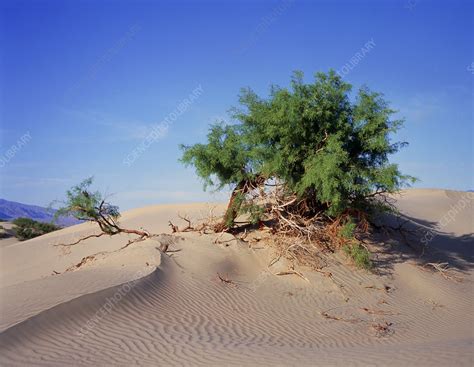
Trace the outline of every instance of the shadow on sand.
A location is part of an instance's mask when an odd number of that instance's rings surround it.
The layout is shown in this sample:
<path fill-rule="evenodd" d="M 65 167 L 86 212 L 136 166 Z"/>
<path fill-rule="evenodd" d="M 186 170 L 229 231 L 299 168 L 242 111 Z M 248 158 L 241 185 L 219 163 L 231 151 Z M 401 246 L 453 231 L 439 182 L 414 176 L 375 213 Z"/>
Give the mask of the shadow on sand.
<path fill-rule="evenodd" d="M 404 215 L 388 215 L 380 220 L 386 228 L 379 231 L 371 236 L 371 241 L 378 243 L 376 256 L 374 260 L 376 272 L 382 274 L 391 274 L 395 264 L 410 261 L 425 268 L 428 263 L 446 264 L 451 269 L 464 273 L 474 268 L 474 233 L 459 235 L 442 231 L 436 222 L 432 222 Z"/>

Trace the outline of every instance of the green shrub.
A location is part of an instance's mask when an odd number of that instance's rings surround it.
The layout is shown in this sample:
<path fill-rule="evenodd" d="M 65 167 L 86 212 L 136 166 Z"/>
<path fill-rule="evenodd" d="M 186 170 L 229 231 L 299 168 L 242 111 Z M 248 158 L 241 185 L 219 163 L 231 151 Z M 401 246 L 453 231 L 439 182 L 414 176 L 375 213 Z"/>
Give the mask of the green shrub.
<path fill-rule="evenodd" d="M 345 239 L 350 239 L 354 238 L 354 234 L 356 226 L 356 224 L 351 220 L 350 220 L 343 225 L 342 225 L 339 231 L 339 235 Z"/>
<path fill-rule="evenodd" d="M 363 269 L 370 270 L 373 266 L 370 256 L 370 252 L 363 246 L 356 242 L 352 242 L 354 243 L 343 245 L 343 251 L 353 260 L 355 265 L 359 268 Z"/>
<path fill-rule="evenodd" d="M 18 218 L 12 221 L 14 225 L 13 229 L 17 238 L 22 241 L 34 238 L 56 230 L 61 229 L 61 227 L 51 223 L 46 223 L 33 220 L 29 218 Z"/>
<path fill-rule="evenodd" d="M 5 238 L 9 237 L 9 236 L 4 227 L 0 225 L 0 238 Z"/>
<path fill-rule="evenodd" d="M 121 233 L 134 234 L 143 238 L 151 236 L 147 231 L 122 228 L 119 224 L 118 220 L 120 216 L 119 207 L 108 202 L 102 193 L 98 191 L 92 191 L 90 188 L 93 182 L 93 177 L 89 177 L 73 187 L 66 192 L 66 200 L 61 202 L 62 207 L 57 210 L 55 214 L 56 219 L 62 216 L 71 216 L 79 220 L 93 222 L 99 226 L 102 232 L 99 236 L 106 235 L 115 235 Z M 75 244 L 90 237 L 86 236 L 75 242 Z"/>

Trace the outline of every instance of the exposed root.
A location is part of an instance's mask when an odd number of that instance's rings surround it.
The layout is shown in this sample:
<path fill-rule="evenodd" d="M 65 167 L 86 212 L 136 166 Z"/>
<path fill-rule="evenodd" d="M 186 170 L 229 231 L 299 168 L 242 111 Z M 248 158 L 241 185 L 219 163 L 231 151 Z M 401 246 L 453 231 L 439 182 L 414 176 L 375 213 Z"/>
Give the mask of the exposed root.
<path fill-rule="evenodd" d="M 371 309 L 365 307 L 360 309 L 372 315 L 383 315 L 388 316 L 399 315 L 399 313 L 395 313 L 390 311 L 381 310 Z"/>
<path fill-rule="evenodd" d="M 331 278 L 329 279 L 333 279 L 333 276 L 331 272 L 320 270 L 322 269 L 313 269 L 313 270 L 322 274 L 326 277 Z"/>
<path fill-rule="evenodd" d="M 171 221 L 168 221 L 168 225 L 171 227 L 172 231 L 172 233 L 180 232 L 179 231 L 179 230 L 178 226 L 174 225 Z"/>
<path fill-rule="evenodd" d="M 320 314 L 324 317 L 331 320 L 340 321 L 351 323 L 353 324 L 365 322 L 365 320 L 357 318 L 346 318 L 339 316 L 329 314 L 329 311 L 333 310 L 334 308 L 323 311 L 321 311 Z"/>
<path fill-rule="evenodd" d="M 183 229 L 180 231 L 184 232 L 189 231 L 193 231 L 194 229 L 194 228 L 191 224 L 191 220 L 186 216 L 182 216 L 178 214 L 178 217 L 186 222 L 187 222 L 187 226 Z"/>
<path fill-rule="evenodd" d="M 247 229 L 245 229 L 243 234 L 237 238 L 243 242 L 248 243 L 249 243 L 249 247 L 250 247 L 250 243 L 247 239 L 248 234 Z"/>
<path fill-rule="evenodd" d="M 127 244 L 126 244 L 119 249 L 120 250 L 127 248 L 129 246 L 134 243 L 141 242 L 151 237 L 150 235 L 146 236 L 141 236 L 135 239 L 131 240 L 128 241 Z M 155 236 L 154 234 L 153 236 Z"/>
<path fill-rule="evenodd" d="M 383 291 L 386 293 L 390 293 L 394 291 L 395 288 L 387 285 L 384 285 L 383 288 L 375 286 L 376 285 L 368 285 L 370 286 L 366 286 L 363 288 L 370 289 L 371 289 Z"/>
<path fill-rule="evenodd" d="M 225 284 L 233 287 L 237 287 L 238 285 L 233 281 L 229 279 L 227 278 L 229 277 L 225 277 L 221 276 L 217 271 L 217 277 L 221 282 Z"/>
<path fill-rule="evenodd" d="M 316 245 L 313 241 L 309 241 L 301 237 L 275 235 L 271 237 L 268 242 L 277 249 L 277 256 L 271 260 L 269 266 L 271 266 L 278 262 L 282 257 L 302 266 L 307 266 L 315 270 L 324 268 L 327 264 L 321 254 L 326 250 Z"/>
<path fill-rule="evenodd" d="M 163 234 L 155 236 L 158 237 L 158 242 L 160 243 L 159 250 L 164 253 L 173 252 L 177 252 L 181 251 L 181 249 L 171 250 L 168 248 L 172 245 L 175 245 L 177 242 L 177 240 L 184 240 L 184 238 L 182 237 L 175 236 L 166 234 Z"/>
<path fill-rule="evenodd" d="M 458 276 L 449 268 L 449 264 L 445 262 L 446 263 L 428 263 L 424 264 L 423 268 L 430 267 L 441 274 L 445 279 L 457 282 L 462 282 L 463 278 L 459 276 Z"/>
<path fill-rule="evenodd" d="M 327 253 L 333 253 L 348 246 L 360 246 L 361 251 L 351 253 L 352 258 L 359 267 L 370 268 L 371 262 L 370 249 L 363 240 L 367 238 L 373 227 L 369 221 L 369 210 L 355 209 L 349 209 L 336 217 L 330 217 L 325 214 L 327 210 L 327 204 L 318 202 L 316 196 L 303 199 L 294 193 L 289 192 L 283 185 L 271 185 L 275 189 L 265 190 L 269 180 L 260 177 L 254 181 L 243 182 L 235 191 L 231 197 L 224 219 L 216 224 L 208 222 L 197 226 L 193 225 L 188 217 L 179 215 L 179 218 L 186 222 L 186 226 L 181 228 L 176 224 L 170 221 L 168 223 L 173 233 L 192 231 L 203 233 L 207 229 L 215 233 L 232 233 L 238 241 L 238 232 L 244 233 L 239 239 L 250 244 L 256 240 L 249 238 L 248 231 L 258 231 L 263 234 L 263 229 L 267 229 L 264 243 L 276 248 L 276 257 L 270 262 L 269 266 L 273 265 L 282 258 L 289 260 L 297 266 L 307 266 L 330 277 L 329 273 L 325 274 L 321 269 L 327 267 Z M 237 215 L 247 215 L 247 221 L 236 223 Z M 221 241 L 219 236 L 213 243 L 232 243 L 233 239 Z M 347 227 L 351 227 L 350 235 L 345 235 L 342 230 Z M 405 227 L 403 223 L 393 230 L 401 230 Z M 385 193 L 378 192 L 370 199 Z M 213 215 L 209 221 L 214 221 Z"/>
<path fill-rule="evenodd" d="M 91 262 L 95 260 L 97 254 L 95 255 L 90 255 L 82 258 L 80 262 L 66 269 L 64 272 L 67 272 L 74 271 Z"/>
<path fill-rule="evenodd" d="M 170 252 L 177 252 L 181 251 L 180 249 L 174 250 L 169 250 L 169 246 L 174 243 L 175 236 L 168 235 L 164 234 L 152 234 L 154 235 L 144 236 L 140 237 L 133 240 L 129 240 L 127 244 L 115 250 L 109 251 L 102 251 L 97 253 L 93 255 L 89 255 L 83 258 L 82 258 L 80 262 L 67 268 L 64 272 L 68 272 L 77 270 L 88 264 L 96 259 L 98 255 L 107 255 L 115 253 L 120 251 L 126 248 L 132 244 L 139 242 L 144 241 L 152 237 L 166 236 L 164 240 L 159 240 L 160 246 L 155 248 L 163 253 Z M 53 275 L 57 275 L 62 273 L 53 270 Z"/>
<path fill-rule="evenodd" d="M 110 235 L 107 233 L 103 232 L 99 234 L 94 234 L 83 237 L 74 242 L 66 244 L 54 244 L 54 246 L 59 246 L 66 247 L 73 246 L 79 244 L 79 243 L 91 238 L 97 238 L 101 237 L 105 235 Z"/>
<path fill-rule="evenodd" d="M 171 257 L 172 253 L 174 253 L 181 252 L 182 250 L 183 249 L 170 250 L 167 248 L 163 250 L 160 248 L 156 248 L 159 250 L 165 253 L 171 253 L 169 256 Z"/>
<path fill-rule="evenodd" d="M 184 216 L 178 214 L 178 218 L 186 222 L 186 226 L 184 228 L 180 229 L 178 225 L 176 225 L 172 222 L 169 219 L 168 224 L 172 231 L 172 233 L 183 232 L 198 232 L 202 234 L 204 234 L 211 226 L 210 222 L 209 221 L 205 221 L 201 224 L 198 226 L 193 226 L 191 220 L 186 215 Z"/>
<path fill-rule="evenodd" d="M 286 271 L 282 271 L 275 274 L 275 275 L 279 276 L 288 275 L 296 275 L 309 283 L 310 283 L 308 279 L 300 272 L 299 272 L 292 268 L 290 268 L 290 269 Z"/>
<path fill-rule="evenodd" d="M 320 312 L 324 318 L 332 320 L 345 322 L 353 324 L 364 323 L 369 324 L 371 329 L 374 333 L 374 336 L 379 337 L 383 337 L 391 335 L 395 332 L 392 329 L 393 323 L 384 320 L 380 322 L 376 322 L 365 320 L 361 318 L 348 318 L 328 313 L 330 311 L 336 309 L 334 308 L 328 310 Z M 365 311 L 370 309 L 364 308 L 361 309 Z M 384 315 L 386 313 L 376 313 Z"/>
<path fill-rule="evenodd" d="M 137 230 L 133 229 L 125 229 L 117 227 L 117 231 L 112 233 L 107 232 L 103 232 L 98 234 L 94 234 L 83 237 L 74 242 L 66 244 L 54 244 L 53 246 L 67 247 L 71 247 L 91 238 L 98 238 L 107 235 L 112 236 L 123 233 L 130 234 L 138 235 L 139 236 L 136 240 L 131 240 L 125 245 L 121 249 L 128 247 L 129 245 L 133 243 L 142 241 L 150 237 L 155 236 L 146 231 Z"/>
<path fill-rule="evenodd" d="M 233 241 L 237 241 L 239 240 L 235 237 L 227 240 L 220 240 L 220 236 L 221 238 L 223 234 L 227 232 L 221 232 L 221 235 L 214 240 L 214 244 L 225 244 L 225 246 L 229 246 L 230 245 L 229 243 Z"/>

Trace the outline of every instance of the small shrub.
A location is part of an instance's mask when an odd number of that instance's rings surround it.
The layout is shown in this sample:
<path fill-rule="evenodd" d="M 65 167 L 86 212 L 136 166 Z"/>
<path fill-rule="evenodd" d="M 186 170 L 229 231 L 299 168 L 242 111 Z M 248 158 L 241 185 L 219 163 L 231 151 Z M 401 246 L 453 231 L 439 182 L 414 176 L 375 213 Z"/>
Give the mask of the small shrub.
<path fill-rule="evenodd" d="M 353 239 L 356 226 L 356 224 L 351 220 L 350 220 L 345 223 L 345 224 L 341 226 L 339 231 L 339 235 L 345 239 Z"/>
<path fill-rule="evenodd" d="M 6 231 L 4 227 L 0 225 L 0 238 L 5 238 L 9 237 L 9 235 Z"/>
<path fill-rule="evenodd" d="M 13 229 L 17 238 L 22 241 L 34 238 L 56 230 L 61 229 L 62 228 L 51 223 L 46 223 L 33 220 L 29 218 L 18 218 L 12 221 L 14 225 Z"/>
<path fill-rule="evenodd" d="M 118 220 L 120 216 L 120 212 L 118 206 L 110 204 L 107 200 L 99 191 L 92 191 L 90 188 L 93 182 L 93 177 L 89 177 L 66 192 L 66 200 L 61 202 L 63 206 L 56 211 L 55 218 L 62 216 L 72 216 L 77 219 L 83 221 L 95 222 L 101 228 L 101 233 L 97 235 L 93 235 L 85 236 L 69 246 L 75 244 L 92 237 L 99 237 L 105 235 L 114 235 L 122 233 L 139 235 L 142 239 L 151 235 L 146 231 L 122 228 L 119 224 Z"/>
<path fill-rule="evenodd" d="M 356 242 L 351 243 L 353 244 L 347 244 L 343 246 L 343 250 L 353 261 L 356 266 L 361 269 L 370 270 L 373 266 L 370 256 L 370 252 L 363 246 Z"/>

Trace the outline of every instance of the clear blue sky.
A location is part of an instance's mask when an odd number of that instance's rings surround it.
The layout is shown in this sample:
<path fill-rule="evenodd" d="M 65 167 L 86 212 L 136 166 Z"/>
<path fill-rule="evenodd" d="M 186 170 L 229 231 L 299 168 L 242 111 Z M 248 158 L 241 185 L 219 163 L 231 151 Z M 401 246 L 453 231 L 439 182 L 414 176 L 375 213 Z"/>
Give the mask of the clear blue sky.
<path fill-rule="evenodd" d="M 398 137 L 410 141 L 410 146 L 393 158 L 405 172 L 420 177 L 419 187 L 433 187 L 463 190 L 474 189 L 473 166 L 473 85 L 474 74 L 473 37 L 473 2 L 412 0 L 390 1 L 186 1 L 2 1 L 0 28 L 1 143 L 0 156 L 0 197 L 21 202 L 44 205 L 63 197 L 65 189 L 93 174 L 99 189 L 115 194 L 114 200 L 124 209 L 156 203 L 205 200 L 209 198 L 191 168 L 185 169 L 178 161 L 180 154 L 177 144 L 204 141 L 208 124 L 226 118 L 227 108 L 236 105 L 239 88 L 248 86 L 265 96 L 271 83 L 287 86 L 292 70 L 302 70 L 310 82 L 315 71 L 340 70 L 369 40 L 375 44 L 344 77 L 357 88 L 364 84 L 377 91 L 381 91 L 406 120 L 405 128 Z M 174 118 L 160 137 L 129 166 L 122 162 L 170 112 Z M 203 91 L 180 113 L 176 113 L 178 105 L 200 85 Z M 8 152 L 14 146 L 18 148 L 12 157 Z"/>

